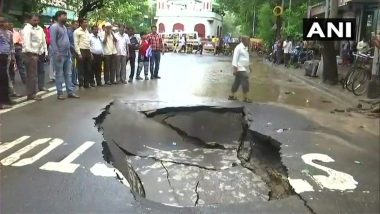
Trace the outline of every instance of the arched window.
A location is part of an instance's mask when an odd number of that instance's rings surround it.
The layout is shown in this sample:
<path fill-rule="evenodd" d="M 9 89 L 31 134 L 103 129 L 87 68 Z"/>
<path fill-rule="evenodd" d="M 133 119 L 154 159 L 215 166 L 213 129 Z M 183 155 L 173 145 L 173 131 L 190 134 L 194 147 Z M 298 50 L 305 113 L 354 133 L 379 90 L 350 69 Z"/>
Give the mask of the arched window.
<path fill-rule="evenodd" d="M 195 24 L 194 31 L 198 32 L 198 36 L 204 38 L 205 36 L 205 25 L 200 23 L 196 25 Z"/>
<path fill-rule="evenodd" d="M 173 25 L 173 32 L 177 31 L 182 32 L 180 31 L 184 31 L 184 25 L 181 23 L 177 23 Z"/>
<path fill-rule="evenodd" d="M 159 26 L 159 33 L 165 33 L 165 25 L 162 23 L 160 23 Z"/>

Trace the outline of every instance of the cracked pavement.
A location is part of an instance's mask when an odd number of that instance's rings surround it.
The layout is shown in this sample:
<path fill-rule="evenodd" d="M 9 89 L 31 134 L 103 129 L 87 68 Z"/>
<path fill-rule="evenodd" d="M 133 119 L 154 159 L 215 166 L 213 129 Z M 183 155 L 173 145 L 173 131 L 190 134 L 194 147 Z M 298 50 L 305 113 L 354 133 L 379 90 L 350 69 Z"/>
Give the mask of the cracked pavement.
<path fill-rule="evenodd" d="M 119 101 L 114 101 L 96 120 L 96 124 L 103 135 L 114 166 L 127 164 L 136 175 L 126 179 L 136 179 L 132 183 L 139 181 L 145 192 L 140 201 L 154 202 L 171 207 L 197 207 L 205 209 L 211 206 L 233 206 L 249 204 L 263 204 L 273 201 L 299 200 L 305 212 L 316 213 L 309 204 L 309 200 L 302 194 L 296 193 L 288 179 L 288 169 L 282 162 L 281 143 L 276 139 L 249 129 L 255 121 L 254 117 L 246 107 L 218 107 L 216 111 L 214 106 L 181 106 L 169 108 L 163 107 L 149 113 L 143 109 L 147 106 L 133 105 Z M 174 138 L 168 140 L 162 134 L 155 136 L 155 128 Z M 134 128 L 136 123 L 142 129 L 124 133 L 120 130 Z M 141 144 L 136 148 L 136 138 Z M 131 184 L 134 195 L 138 193 Z M 129 133 L 140 133 L 134 136 Z"/>
<path fill-rule="evenodd" d="M 117 101 L 106 109 L 107 113 L 101 114 L 97 120 L 99 128 L 103 133 L 107 143 L 108 135 L 112 140 L 109 144 L 111 157 L 113 150 L 121 149 L 126 157 L 122 161 L 126 160 L 136 174 L 145 191 L 145 198 L 165 205 L 186 207 L 195 206 L 226 204 L 233 204 L 258 201 L 267 201 L 269 190 L 263 180 L 251 171 L 243 167 L 237 153 L 242 132 L 243 118 L 243 108 L 240 108 L 240 113 L 233 113 L 237 109 L 229 110 L 228 108 L 215 110 L 211 108 L 198 111 L 197 107 L 187 109 L 189 110 L 166 112 L 171 115 L 157 115 L 153 117 L 149 114 L 145 114 L 126 108 Z M 139 121 L 140 126 L 146 131 L 140 130 L 141 136 L 132 136 L 112 135 L 119 128 L 126 128 L 125 124 L 116 124 L 112 115 L 126 115 L 134 121 Z M 152 127 L 158 128 L 168 134 L 180 137 L 163 144 L 159 137 L 155 138 L 155 145 L 150 145 L 145 138 L 150 139 L 150 132 L 148 124 Z M 146 143 L 136 151 L 132 145 L 134 137 Z M 204 122 L 212 120 L 214 125 L 210 125 Z M 114 162 L 120 161 L 118 157 L 112 157 Z M 128 179 L 137 179 L 133 176 Z"/>
<path fill-rule="evenodd" d="M 293 125 L 288 123 L 289 130 L 284 132 L 277 132 L 277 126 L 281 126 L 281 117 L 271 128 L 257 116 L 258 110 L 262 114 L 264 109 L 257 105 L 255 109 L 251 107 L 219 103 L 215 105 L 211 102 L 209 106 L 203 105 L 188 105 L 178 103 L 174 106 L 168 103 L 155 103 L 145 104 L 137 102 L 125 102 L 116 99 L 108 107 L 96 120 L 97 128 L 103 135 L 112 159 L 111 163 L 117 168 L 127 162 L 138 178 L 145 191 L 145 195 L 139 198 L 138 203 L 150 208 L 154 204 L 161 204 L 163 213 L 173 208 L 188 210 L 192 209 L 207 213 L 210 209 L 224 211 L 227 207 L 250 211 L 249 203 L 258 207 L 276 204 L 283 204 L 279 210 L 273 208 L 272 212 L 291 213 L 298 209 L 300 213 L 323 213 L 325 209 L 315 206 L 316 200 L 310 196 L 309 192 L 298 193 L 290 181 L 300 173 L 295 170 L 300 162 L 289 162 L 289 158 L 296 154 L 287 149 L 292 146 L 304 147 L 308 144 L 300 145 L 300 139 L 311 141 L 329 137 L 329 130 L 321 128 L 313 122 L 302 119 L 307 123 L 300 123 L 298 118 Z M 327 192 L 320 190 L 316 194 L 320 195 L 317 200 L 328 201 L 333 190 Z M 281 108 L 267 113 L 286 115 L 287 109 Z M 350 194 L 351 191 L 335 192 L 340 195 Z M 139 195 L 132 185 L 131 190 L 135 195 Z M 295 117 L 301 117 L 297 114 L 291 113 Z M 341 138 L 329 138 L 336 141 Z M 162 134 L 156 136 L 157 130 Z M 290 138 L 295 145 L 291 145 Z M 306 170 L 299 170 L 301 174 Z M 304 136 L 299 138 L 301 132 Z M 162 209 L 157 209 L 158 214 Z M 121 130 L 133 130 L 126 132 Z M 330 196 L 323 198 L 325 194 Z"/>

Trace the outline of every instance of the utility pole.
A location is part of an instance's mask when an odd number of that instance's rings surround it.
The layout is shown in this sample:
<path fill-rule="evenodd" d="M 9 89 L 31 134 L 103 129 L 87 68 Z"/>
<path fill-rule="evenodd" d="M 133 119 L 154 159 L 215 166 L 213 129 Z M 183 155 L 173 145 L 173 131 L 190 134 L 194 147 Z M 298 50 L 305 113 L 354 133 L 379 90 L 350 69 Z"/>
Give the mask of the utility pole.
<path fill-rule="evenodd" d="M 329 14 L 330 0 L 326 0 L 325 3 L 325 18 L 329 18 Z"/>
<path fill-rule="evenodd" d="M 330 8 L 329 13 L 330 11 L 329 16 L 329 18 L 337 18 L 338 12 L 338 1 L 336 0 L 330 0 Z"/>
<path fill-rule="evenodd" d="M 254 8 L 253 23 L 253 38 L 255 35 L 255 30 L 256 16 L 256 7 L 254 4 Z"/>

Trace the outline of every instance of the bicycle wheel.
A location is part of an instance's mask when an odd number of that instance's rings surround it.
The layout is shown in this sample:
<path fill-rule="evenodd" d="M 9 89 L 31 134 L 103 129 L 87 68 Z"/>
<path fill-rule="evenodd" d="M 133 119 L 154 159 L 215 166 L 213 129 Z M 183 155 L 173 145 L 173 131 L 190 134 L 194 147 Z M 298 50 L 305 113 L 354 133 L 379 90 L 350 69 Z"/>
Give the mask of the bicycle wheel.
<path fill-rule="evenodd" d="M 348 89 L 346 90 L 352 91 L 352 83 L 353 77 L 355 73 L 355 68 L 351 68 L 350 70 L 345 77 L 343 84 L 343 88 Z"/>
<path fill-rule="evenodd" d="M 354 74 L 352 85 L 352 91 L 356 96 L 360 96 L 366 93 L 367 89 L 368 83 L 371 77 L 371 75 L 370 73 L 366 71 L 361 71 L 363 72 L 358 72 Z"/>

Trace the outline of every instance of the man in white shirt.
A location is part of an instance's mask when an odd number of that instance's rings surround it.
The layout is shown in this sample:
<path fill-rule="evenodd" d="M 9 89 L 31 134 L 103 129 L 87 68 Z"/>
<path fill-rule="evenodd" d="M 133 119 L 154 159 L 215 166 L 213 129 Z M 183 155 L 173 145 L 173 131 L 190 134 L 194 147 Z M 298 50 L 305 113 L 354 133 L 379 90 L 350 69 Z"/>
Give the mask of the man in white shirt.
<path fill-rule="evenodd" d="M 105 84 L 109 85 L 116 84 L 117 84 L 115 80 L 116 64 L 117 66 L 116 58 L 117 50 L 116 46 L 117 40 L 113 32 L 112 31 L 112 26 L 110 23 L 106 23 L 105 28 L 105 32 L 103 41 L 104 59 L 104 76 Z"/>
<path fill-rule="evenodd" d="M 292 48 L 292 43 L 289 39 L 288 37 L 283 43 L 284 57 L 284 64 L 287 68 L 288 67 L 289 59 L 290 59 L 290 55 Z"/>
<path fill-rule="evenodd" d="M 33 14 L 28 17 L 29 23 L 26 24 L 23 30 L 23 49 L 22 51 L 24 55 L 27 74 L 27 99 L 40 101 L 41 97 L 37 95 L 38 90 L 46 90 L 44 87 L 44 77 L 45 79 L 44 63 L 48 55 L 48 53 L 46 41 L 45 34 L 42 28 L 38 26 L 39 22 L 39 17 L 37 14 Z"/>
<path fill-rule="evenodd" d="M 94 25 L 91 30 L 92 30 L 92 33 L 90 37 L 90 50 L 93 57 L 92 65 L 92 69 L 94 73 L 94 77 L 91 78 L 95 77 L 97 86 L 101 86 L 103 85 L 101 79 L 102 66 L 103 56 L 103 49 L 102 40 L 98 34 L 99 32 L 98 26 Z"/>
<path fill-rule="evenodd" d="M 363 37 L 361 41 L 359 41 L 359 43 L 357 45 L 357 49 L 360 54 L 367 54 L 368 50 L 369 50 L 369 46 L 365 39 Z"/>
<path fill-rule="evenodd" d="M 122 25 L 120 25 L 118 31 L 120 31 L 115 34 L 115 38 L 117 39 L 116 47 L 117 45 L 117 55 L 116 76 L 116 83 L 118 83 L 127 84 L 126 77 L 126 61 L 129 55 L 129 49 L 130 40 L 128 34 L 125 33 L 125 27 Z"/>
<path fill-rule="evenodd" d="M 77 57 L 77 66 L 79 83 L 79 87 L 89 88 L 91 87 L 95 87 L 94 76 L 92 67 L 92 55 L 90 51 L 90 34 L 87 29 L 88 25 L 87 19 L 82 18 L 78 20 L 79 26 L 74 32 L 74 42 L 75 50 Z"/>
<path fill-rule="evenodd" d="M 250 40 L 248 36 L 244 36 L 242 37 L 241 38 L 241 43 L 235 47 L 232 63 L 233 69 L 233 74 L 235 78 L 233 85 L 232 84 L 231 94 L 228 99 L 231 100 L 237 100 L 237 97 L 235 95 L 241 84 L 243 91 L 244 97 L 243 101 L 248 103 L 252 101 L 248 98 L 249 87 L 249 83 L 250 63 L 250 58 L 249 54 L 248 49 L 250 42 Z"/>
<path fill-rule="evenodd" d="M 201 56 L 202 54 L 203 56 L 203 46 L 201 37 L 198 37 L 197 40 L 198 45 L 197 49 L 195 53 L 196 55 L 199 51 Z"/>
<path fill-rule="evenodd" d="M 183 52 L 182 51 L 186 52 L 186 37 L 184 36 L 182 36 L 180 40 L 180 46 L 179 44 L 180 48 L 179 52 Z"/>

